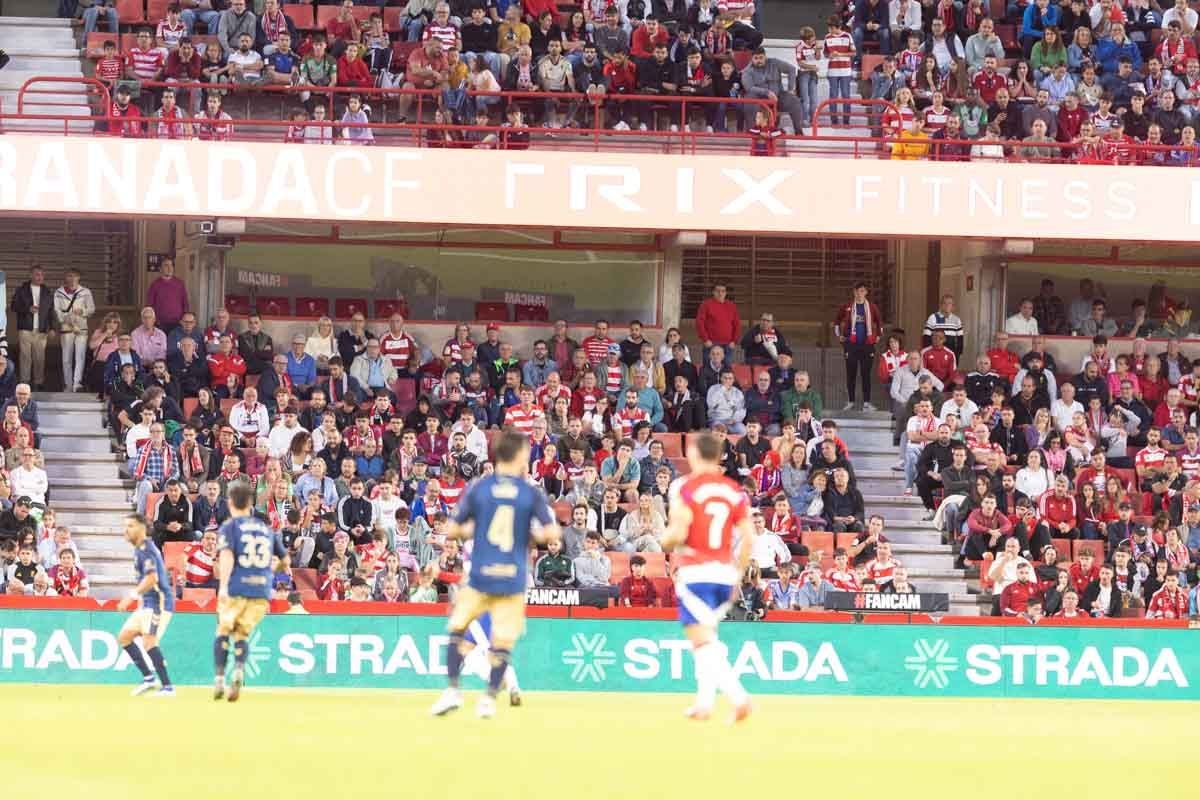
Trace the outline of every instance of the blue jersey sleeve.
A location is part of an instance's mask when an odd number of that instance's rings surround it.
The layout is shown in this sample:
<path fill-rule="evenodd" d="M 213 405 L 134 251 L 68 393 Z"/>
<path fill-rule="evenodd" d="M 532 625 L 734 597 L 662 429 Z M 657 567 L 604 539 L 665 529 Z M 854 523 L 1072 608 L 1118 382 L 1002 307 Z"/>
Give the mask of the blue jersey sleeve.
<path fill-rule="evenodd" d="M 546 496 L 544 492 L 540 490 L 534 490 L 535 497 L 532 510 L 534 519 L 544 526 L 548 526 L 554 522 L 554 517 Z"/>
<path fill-rule="evenodd" d="M 465 490 L 455 510 L 454 521 L 460 525 L 476 518 L 475 507 L 475 499 L 478 495 L 480 491 L 479 487 L 485 480 L 477 480 Z"/>
<path fill-rule="evenodd" d="M 273 533 L 273 545 L 274 555 L 283 561 L 287 561 L 290 557 L 290 556 L 283 542 L 282 536 L 277 533 Z"/>

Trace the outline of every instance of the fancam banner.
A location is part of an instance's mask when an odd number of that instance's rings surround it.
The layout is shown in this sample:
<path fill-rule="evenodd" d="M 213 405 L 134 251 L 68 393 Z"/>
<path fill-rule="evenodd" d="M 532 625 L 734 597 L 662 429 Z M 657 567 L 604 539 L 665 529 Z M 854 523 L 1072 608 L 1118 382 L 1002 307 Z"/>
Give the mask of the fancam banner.
<path fill-rule="evenodd" d="M 1200 634 L 1186 629 L 961 625 L 874 625 L 758 622 L 725 625 L 721 631 L 733 662 L 748 689 L 757 694 L 812 694 L 1200 700 Z M 417 616 L 269 615 L 251 638 L 248 662 L 250 684 L 277 687 L 347 687 L 393 689 L 430 689 L 444 686 L 444 618 Z M 522 683 L 528 690 L 683 692 L 694 688 L 690 649 L 677 623 L 647 620 L 585 620 L 533 618 L 514 658 Z M 111 612 L 9 610 L 0 619 L 0 682 L 133 684 L 139 677 L 115 641 L 124 615 Z M 211 642 L 216 618 L 208 614 L 177 613 L 161 645 L 179 684 L 208 684 L 211 680 Z"/>
<path fill-rule="evenodd" d="M 221 217 L 515 227 L 528 226 L 659 231 L 700 230 L 974 238 L 1018 234 L 1024 238 L 1136 241 L 1160 240 L 1165 230 L 1173 242 L 1200 242 L 1200 171 L 1157 167 L 898 161 L 874 158 L 752 158 L 745 155 L 671 155 L 624 152 L 503 151 L 239 142 L 217 142 L 9 135 L 0 140 L 0 212 L 165 216 L 175 219 Z"/>
<path fill-rule="evenodd" d="M 873 612 L 882 611 L 911 612 L 949 612 L 949 595 L 944 593 L 909 593 L 853 592 L 832 591 L 827 593 L 823 607 L 829 610 Z"/>

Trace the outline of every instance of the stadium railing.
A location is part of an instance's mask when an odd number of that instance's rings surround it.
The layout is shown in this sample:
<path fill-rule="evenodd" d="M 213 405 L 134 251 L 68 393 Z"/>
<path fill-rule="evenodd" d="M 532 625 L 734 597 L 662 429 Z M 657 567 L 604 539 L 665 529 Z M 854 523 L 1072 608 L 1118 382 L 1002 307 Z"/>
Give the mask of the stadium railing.
<path fill-rule="evenodd" d="M 236 117 L 230 121 L 230 138 L 239 141 L 282 141 L 297 123 L 282 117 L 298 104 L 301 90 L 320 97 L 329 112 L 325 121 L 304 121 L 306 127 L 327 128 L 336 142 L 343 125 L 332 110 L 352 94 L 360 94 L 382 121 L 353 126 L 370 130 L 377 144 L 417 147 L 498 147 L 590 151 L 616 150 L 665 154 L 750 154 L 755 140 L 749 133 L 690 131 L 687 122 L 717 104 L 742 117 L 748 108 L 765 108 L 775 120 L 776 102 L 764 99 L 639 95 L 608 96 L 602 103 L 581 93 L 514 92 L 468 93 L 468 97 L 493 96 L 501 106 L 513 103 L 532 106 L 554 98 L 563 110 L 572 103 L 587 111 L 577 114 L 578 128 L 522 127 L 530 142 L 508 143 L 512 127 L 441 124 L 421 120 L 426 113 L 440 104 L 440 90 L 373 89 L 146 82 L 143 87 L 153 90 L 171 86 L 177 90 L 226 90 L 226 98 L 245 98 L 248 111 L 251 98 L 271 97 L 280 100 L 280 118 Z M 851 126 L 828 124 L 832 104 L 827 100 L 814 111 L 813 121 L 833 132 L 816 136 L 782 135 L 774 140 L 774 156 L 940 161 L 1004 161 L 1030 164 L 1063 163 L 1122 165 L 1200 166 L 1200 145 L 1190 149 L 1177 145 L 1151 145 L 1130 141 L 1112 145 L 1102 142 L 1084 157 L 1077 143 L 968 139 L 898 138 L 893 124 L 900 112 L 887 101 L 850 99 Z M 16 114 L 0 105 L 0 131 L 7 134 L 34 133 L 72 136 L 104 134 L 109 126 L 121 127 L 125 119 L 109 116 L 110 96 L 106 87 L 92 79 L 34 76 L 18 92 Z M 680 130 L 617 130 L 605 126 L 606 108 L 616 102 L 658 107 Z M 411 96 L 414 122 L 387 122 L 388 113 L 403 95 Z M 487 146 L 473 141 L 437 142 L 435 134 L 444 131 L 458 136 L 495 134 L 498 141 Z M 29 107 L 79 106 L 81 101 L 90 106 L 93 114 L 25 113 Z M 137 119 L 137 138 L 157 138 L 157 121 L 147 117 Z M 993 154 L 970 156 L 969 149 L 991 145 Z M 187 125 L 212 122 L 186 116 L 177 122 Z M 862 136 L 849 130 L 871 129 L 872 135 Z M 188 138 L 204 138 L 194 130 Z"/>

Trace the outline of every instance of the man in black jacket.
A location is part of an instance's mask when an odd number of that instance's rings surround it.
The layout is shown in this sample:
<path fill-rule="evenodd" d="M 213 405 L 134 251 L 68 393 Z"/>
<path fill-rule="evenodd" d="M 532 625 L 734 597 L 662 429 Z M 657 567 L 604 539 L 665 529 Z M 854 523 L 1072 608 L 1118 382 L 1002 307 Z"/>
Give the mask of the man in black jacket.
<path fill-rule="evenodd" d="M 1025 458 L 1028 451 L 1028 445 L 1022 430 L 1015 425 L 1014 410 L 1010 407 L 1005 407 L 1001 412 L 1001 422 L 992 432 L 990 440 L 993 444 L 998 444 L 1005 454 L 1007 464 L 1014 466 L 1024 466 Z"/>
<path fill-rule="evenodd" d="M 182 541 L 189 542 L 194 540 L 192 516 L 192 505 L 180 481 L 172 479 L 166 484 L 166 492 L 159 503 L 153 526 L 153 538 L 157 546 L 161 549 L 164 543 Z"/>
<path fill-rule="evenodd" d="M 208 386 L 210 382 L 206 359 L 197 352 L 195 341 L 186 337 L 180 340 L 178 350 L 169 356 L 167 364 L 168 370 L 178 384 L 182 398 L 196 397 L 200 388 Z"/>
<path fill-rule="evenodd" d="M 640 60 L 637 64 L 638 90 L 639 94 L 669 96 L 677 94 L 678 87 L 675 81 L 675 64 L 669 60 L 667 44 L 663 43 L 655 46 L 652 58 Z M 638 104 L 639 129 L 646 130 L 648 122 L 653 121 L 653 102 L 647 101 Z M 678 119 L 676 103 L 664 103 L 670 119 Z"/>
<path fill-rule="evenodd" d="M 349 483 L 350 493 L 339 501 L 336 511 L 338 529 L 345 532 L 350 536 L 352 544 L 356 546 L 367 544 L 371 541 L 372 527 L 372 503 L 364 497 L 364 482 L 356 477 Z"/>
<path fill-rule="evenodd" d="M 263 332 L 261 316 L 253 312 L 248 316 L 247 325 L 247 330 L 238 336 L 236 349 L 245 361 L 247 374 L 260 375 L 268 368 L 274 352 L 272 337 Z"/>
<path fill-rule="evenodd" d="M 13 296 L 12 308 L 17 318 L 20 382 L 27 383 L 32 382 L 37 390 L 44 390 L 45 368 L 45 352 L 48 332 L 52 316 L 53 291 L 44 285 L 44 272 L 38 264 L 31 268 L 30 279 L 19 286 Z"/>
<path fill-rule="evenodd" d="M 933 495 L 934 490 L 942 486 L 941 472 L 951 466 L 953 462 L 949 424 L 938 424 L 935 440 L 926 445 L 918 457 L 916 471 L 917 476 L 916 485 L 918 493 L 922 500 L 926 511 L 925 519 L 932 519 L 935 506 Z"/>

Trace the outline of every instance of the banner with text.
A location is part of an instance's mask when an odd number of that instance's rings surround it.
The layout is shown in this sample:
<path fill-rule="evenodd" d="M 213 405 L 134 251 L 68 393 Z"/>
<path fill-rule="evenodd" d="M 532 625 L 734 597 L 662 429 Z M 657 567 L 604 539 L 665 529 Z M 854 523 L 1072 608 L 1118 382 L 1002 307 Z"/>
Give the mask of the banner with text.
<path fill-rule="evenodd" d="M 767 694 L 823 694 L 1200 700 L 1200 634 L 1185 629 L 912 625 L 885 626 L 762 622 L 726 625 L 722 631 L 736 669 L 751 692 Z M 250 640 L 248 671 L 251 684 L 279 687 L 338 687 L 428 689 L 444 685 L 444 618 L 415 616 L 269 615 Z M 689 647 L 677 624 L 663 621 L 600 621 L 535 618 L 514 660 L 524 686 L 532 690 L 632 691 L 689 692 L 694 685 Z M 50 683 L 129 683 L 138 675 L 115 641 L 124 615 L 110 612 L 6 610 L 0 618 L 0 681 Z M 213 616 L 203 614 L 177 614 L 162 645 L 179 684 L 210 683 Z"/>
<path fill-rule="evenodd" d="M 957 163 L 843 159 L 560 152 L 536 150 L 518 152 L 187 141 L 5 136 L 0 143 L 0 211 L 18 213 L 116 214 L 408 223 L 516 227 L 529 226 L 628 230 L 703 230 L 937 237 L 1019 236 L 1025 238 L 1144 241 L 1166 237 L 1179 243 L 1200 241 L 1200 177 L 1196 170 L 1060 164 Z"/>

